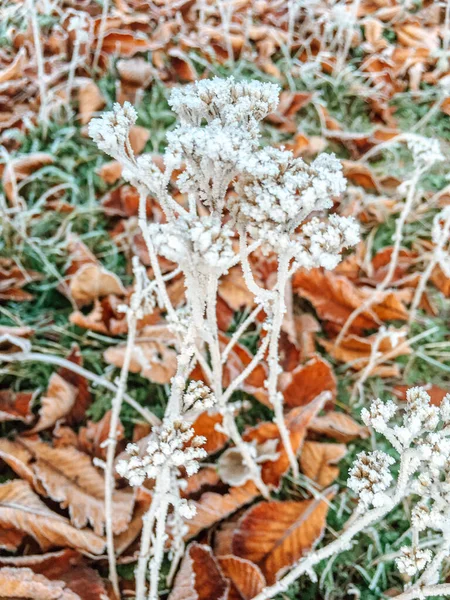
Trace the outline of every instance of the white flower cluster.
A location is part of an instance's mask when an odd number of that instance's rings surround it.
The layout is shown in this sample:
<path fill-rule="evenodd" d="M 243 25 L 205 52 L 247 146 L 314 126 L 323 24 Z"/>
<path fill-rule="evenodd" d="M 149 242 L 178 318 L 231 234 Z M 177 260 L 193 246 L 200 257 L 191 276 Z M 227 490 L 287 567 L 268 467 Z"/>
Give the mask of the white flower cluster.
<path fill-rule="evenodd" d="M 116 468 L 119 475 L 127 479 L 132 486 L 141 486 L 146 479 L 155 479 L 163 468 L 167 467 L 177 471 L 181 468 L 185 469 L 187 474 L 191 475 L 197 472 L 199 467 L 199 460 L 205 458 L 206 452 L 201 447 L 206 441 L 204 437 L 195 435 L 195 430 L 185 421 L 179 420 L 172 423 L 164 424 L 160 427 L 154 427 L 144 454 L 141 456 L 138 444 L 128 444 L 126 451 L 130 458 L 118 461 Z"/>
<path fill-rule="evenodd" d="M 417 572 L 422 571 L 431 560 L 432 556 L 431 550 L 405 546 L 401 548 L 401 556 L 396 559 L 396 564 L 400 573 L 413 577 Z"/>
<path fill-rule="evenodd" d="M 358 495 L 359 501 L 358 509 L 361 511 L 366 510 L 372 505 L 378 507 L 384 505 L 387 499 L 385 492 L 389 487 L 393 479 L 389 469 L 389 467 L 396 462 L 392 457 L 381 451 L 375 451 L 369 454 L 363 452 L 359 453 L 353 466 L 349 472 L 348 487 Z"/>
<path fill-rule="evenodd" d="M 292 152 L 271 148 L 264 148 L 253 155 L 246 165 L 237 183 L 237 198 L 232 202 L 231 209 L 237 220 L 245 225 L 254 239 L 261 239 L 274 247 L 281 245 L 285 247 L 290 242 L 292 234 L 302 221 L 314 211 L 328 209 L 333 205 L 332 198 L 344 191 L 346 184 L 341 165 L 334 155 L 322 154 L 309 166 L 300 158 L 294 158 Z"/>
<path fill-rule="evenodd" d="M 215 398 L 210 388 L 201 381 L 191 381 L 188 386 L 183 396 L 183 406 L 184 412 L 191 411 L 202 411 L 207 410 L 213 407 L 215 403 Z"/>
<path fill-rule="evenodd" d="M 248 128 L 275 110 L 278 104 L 279 92 L 279 86 L 269 83 L 261 83 L 257 81 L 247 82 L 238 82 L 232 77 L 225 79 L 216 77 L 210 80 L 202 80 L 182 88 L 174 89 L 169 100 L 169 104 L 179 117 L 182 124 L 197 126 L 204 120 L 209 123 L 217 119 L 222 125 L 243 124 Z"/>
<path fill-rule="evenodd" d="M 337 266 L 341 259 L 341 254 L 344 248 L 352 247 L 358 243 L 360 239 L 359 232 L 359 227 L 355 219 L 351 217 L 343 217 L 334 214 L 329 217 L 328 221 L 320 221 L 316 216 L 302 227 L 301 234 L 294 241 L 294 256 L 300 266 L 307 268 L 320 267 L 331 270 Z"/>
<path fill-rule="evenodd" d="M 136 123 L 137 118 L 137 114 L 134 108 L 129 102 L 125 102 L 123 106 L 118 103 L 114 103 L 112 111 L 104 113 L 100 118 L 92 119 L 89 124 L 89 135 L 101 150 L 114 158 L 119 159 L 125 157 L 129 146 L 129 135 L 131 127 Z"/>
<path fill-rule="evenodd" d="M 372 506 L 377 507 L 389 506 L 395 495 L 397 502 L 405 496 L 412 494 L 420 496 L 411 509 L 411 521 L 414 545 L 402 548 L 397 563 L 400 572 L 411 577 L 424 569 L 432 560 L 432 551 L 423 549 L 418 546 L 420 532 L 430 529 L 441 531 L 444 537 L 449 537 L 450 531 L 450 394 L 446 395 L 439 407 L 432 405 L 429 395 L 423 387 L 413 387 L 407 391 L 405 407 L 401 425 L 390 422 L 399 413 L 399 408 L 392 400 L 385 403 L 378 399 L 374 401 L 369 409 L 363 409 L 362 416 L 364 423 L 383 435 L 400 454 L 400 472 L 396 486 L 392 486 L 393 478 L 389 468 L 395 460 L 383 452 L 376 451 L 369 454 L 363 453 L 359 455 L 349 474 L 348 486 L 359 496 L 358 510 L 365 511 Z"/>
<path fill-rule="evenodd" d="M 446 277 L 450 277 L 450 240 L 449 236 L 450 224 L 450 206 L 446 206 L 434 217 L 432 231 L 432 240 L 435 245 L 434 253 L 435 253 L 437 260 Z"/>
<path fill-rule="evenodd" d="M 220 274 L 226 272 L 235 255 L 232 245 L 233 230 L 227 225 L 222 225 L 219 218 L 211 216 L 189 219 L 180 218 L 173 222 L 165 224 L 149 224 L 149 231 L 157 252 L 168 259 L 182 266 L 190 261 L 195 270 L 206 273 L 215 270 Z"/>
<path fill-rule="evenodd" d="M 415 165 L 421 170 L 430 168 L 434 163 L 445 160 L 441 150 L 439 141 L 434 138 L 427 138 L 420 135 L 408 134 L 406 138 L 406 142 L 409 150 L 411 151 Z"/>

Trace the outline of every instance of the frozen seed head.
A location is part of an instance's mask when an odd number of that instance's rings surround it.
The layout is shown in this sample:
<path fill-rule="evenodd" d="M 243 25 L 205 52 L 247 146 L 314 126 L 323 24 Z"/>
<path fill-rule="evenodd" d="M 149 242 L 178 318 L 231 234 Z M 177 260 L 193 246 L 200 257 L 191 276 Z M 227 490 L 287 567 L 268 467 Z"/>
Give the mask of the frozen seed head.
<path fill-rule="evenodd" d="M 363 510 L 367 509 L 372 505 L 377 507 L 381 506 L 387 502 L 388 498 L 384 492 L 388 489 L 392 481 L 392 477 L 389 468 L 395 462 L 393 458 L 381 451 L 375 451 L 368 454 L 364 452 L 358 454 L 357 459 L 349 472 L 348 487 L 354 491 L 359 497 L 359 502 L 358 509 Z"/>
<path fill-rule="evenodd" d="M 229 226 L 221 224 L 220 219 L 210 216 L 206 216 L 189 220 L 179 219 L 175 222 L 160 225 L 155 223 L 148 226 L 157 252 L 174 262 L 182 265 L 189 260 L 193 260 L 197 268 L 203 272 L 213 269 L 221 273 L 226 271 L 234 256 L 232 241 L 233 232 Z"/>
<path fill-rule="evenodd" d="M 406 394 L 407 403 L 406 412 L 404 419 L 404 424 L 406 428 L 410 428 L 411 432 L 416 432 L 423 428 L 429 431 L 433 431 L 437 426 L 439 422 L 439 409 L 430 404 L 431 399 L 429 395 L 423 387 L 413 387 L 408 390 Z"/>
<path fill-rule="evenodd" d="M 430 167 L 437 162 L 443 161 L 444 157 L 441 150 L 439 141 L 437 139 L 429 138 L 420 135 L 408 134 L 406 141 L 407 145 L 413 156 L 414 162 L 418 168 L 425 169 Z"/>
<path fill-rule="evenodd" d="M 401 573 L 412 577 L 424 569 L 427 564 L 432 560 L 432 552 L 428 549 L 422 549 L 414 547 L 409 547 L 405 546 L 400 549 L 401 556 L 396 559 L 396 564 L 399 571 Z"/>
<path fill-rule="evenodd" d="M 119 158 L 126 155 L 125 146 L 127 142 L 130 130 L 137 120 L 137 114 L 134 108 L 129 102 L 125 102 L 123 106 L 117 103 L 114 104 L 112 111 L 106 112 L 99 118 L 92 119 L 89 124 L 89 135 L 102 151 L 115 158 Z"/>
<path fill-rule="evenodd" d="M 184 411 L 194 410 L 197 411 L 203 411 L 213 407 L 215 403 L 215 398 L 210 388 L 201 381 L 191 381 L 188 386 L 183 398 L 183 403 Z"/>
<path fill-rule="evenodd" d="M 330 216 L 328 221 L 320 221 L 316 216 L 303 226 L 300 237 L 294 247 L 296 249 L 295 256 L 300 266 L 305 268 L 322 267 L 326 269 L 334 269 L 340 261 L 342 257 L 342 251 L 346 248 L 356 245 L 359 241 L 359 227 L 355 219 L 351 217 L 342 217 L 334 214 Z"/>
<path fill-rule="evenodd" d="M 370 409 L 363 408 L 361 412 L 361 418 L 365 425 L 373 427 L 377 432 L 381 433 L 386 430 L 388 424 L 397 411 L 397 406 L 392 400 L 385 403 L 379 398 L 372 402 Z"/>
<path fill-rule="evenodd" d="M 246 82 L 238 82 L 232 77 L 225 79 L 216 77 L 209 80 L 202 80 L 183 87 L 174 89 L 171 94 L 169 104 L 179 117 L 182 124 L 198 126 L 203 121 L 210 123 L 215 120 L 219 120 L 223 126 L 232 123 L 248 126 L 252 129 L 255 124 L 275 109 L 278 103 L 280 88 L 274 84 L 256 81 Z"/>
<path fill-rule="evenodd" d="M 189 476 L 198 471 L 199 461 L 206 456 L 206 451 L 200 447 L 206 442 L 204 437 L 195 435 L 194 429 L 186 422 L 182 420 L 172 422 L 154 428 L 144 454 L 140 456 L 139 447 L 135 444 L 129 444 L 126 449 L 130 458 L 118 461 L 116 469 L 120 476 L 127 478 L 131 486 L 140 486 L 147 479 L 155 479 L 163 468 L 177 469 L 184 468 Z"/>
<path fill-rule="evenodd" d="M 332 198 L 345 190 L 346 181 L 342 174 L 341 164 L 333 155 L 321 154 L 311 165 L 307 165 L 302 159 L 293 157 L 292 152 L 271 148 L 265 148 L 253 154 L 245 166 L 236 186 L 238 196 L 231 205 L 231 209 L 237 220 L 245 224 L 253 237 L 276 242 L 277 235 L 290 234 L 312 211 L 326 209 L 332 207 Z"/>

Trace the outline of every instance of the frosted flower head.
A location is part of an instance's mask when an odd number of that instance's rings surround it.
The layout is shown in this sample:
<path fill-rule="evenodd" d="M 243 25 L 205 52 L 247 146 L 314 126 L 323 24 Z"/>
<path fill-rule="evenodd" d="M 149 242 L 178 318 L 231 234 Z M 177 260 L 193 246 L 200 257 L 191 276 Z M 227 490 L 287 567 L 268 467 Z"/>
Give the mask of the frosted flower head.
<path fill-rule="evenodd" d="M 164 175 L 154 162 L 152 156 L 149 154 L 142 154 L 136 158 L 136 163 L 135 167 L 132 171 L 126 167 L 122 170 L 122 177 L 131 184 L 137 186 L 144 182 L 146 186 L 153 195 L 157 197 L 162 191 L 164 184 Z"/>
<path fill-rule="evenodd" d="M 307 165 L 301 158 L 294 158 L 291 152 L 272 148 L 265 148 L 252 155 L 239 179 L 236 188 L 239 197 L 232 202 L 231 209 L 237 220 L 245 224 L 252 236 L 257 239 L 262 238 L 270 241 L 270 234 L 291 234 L 295 229 L 312 211 L 326 209 L 332 206 L 332 197 L 339 194 L 345 189 L 346 181 L 342 174 L 341 163 L 332 155 L 321 154 L 311 165 Z M 277 244 L 276 235 L 271 237 Z"/>
<path fill-rule="evenodd" d="M 450 422 L 450 393 L 446 394 L 441 402 L 440 407 L 440 411 L 441 417 L 444 423 L 446 424 Z"/>
<path fill-rule="evenodd" d="M 414 547 L 409 547 L 405 546 L 400 549 L 401 556 L 396 559 L 396 564 L 399 571 L 401 573 L 412 577 L 424 569 L 427 564 L 432 560 L 432 552 L 428 549 L 422 549 Z"/>
<path fill-rule="evenodd" d="M 114 103 L 112 111 L 106 112 L 99 118 L 92 119 L 89 124 L 89 135 L 101 150 L 115 158 L 124 156 L 126 152 L 125 148 L 131 127 L 136 123 L 137 118 L 137 114 L 134 108 L 129 102 L 125 102 L 122 107 L 119 103 Z"/>
<path fill-rule="evenodd" d="M 212 269 L 220 273 L 225 273 L 234 257 L 232 242 L 233 231 L 227 224 L 223 225 L 217 217 L 206 216 L 188 220 L 182 219 L 166 224 L 150 224 L 149 229 L 156 251 L 168 259 L 181 265 L 190 260 L 194 261 L 196 268 L 202 272 L 208 272 Z"/>
<path fill-rule="evenodd" d="M 206 456 L 206 451 L 200 447 L 207 441 L 201 436 L 196 436 L 192 427 L 186 421 L 178 420 L 171 423 L 166 423 L 159 427 L 154 427 L 143 456 L 139 451 L 139 447 L 135 444 L 128 444 L 126 451 L 129 456 L 128 460 L 119 460 L 116 466 L 117 473 L 127 479 L 132 486 L 140 486 L 147 479 L 155 479 L 162 469 L 166 468 L 185 469 L 189 476 L 198 471 L 199 461 Z"/>
<path fill-rule="evenodd" d="M 328 221 L 320 221 L 316 216 L 303 226 L 301 233 L 294 246 L 295 252 L 295 257 L 300 267 L 310 268 L 317 267 L 323 267 L 326 269 L 334 269 L 342 258 L 341 254 L 344 248 L 348 248 L 355 245 L 359 242 L 359 227 L 355 219 L 351 217 L 342 217 L 334 214 L 330 216 Z"/>
<path fill-rule="evenodd" d="M 389 487 L 392 481 L 392 477 L 389 468 L 395 462 L 393 458 L 381 451 L 375 451 L 368 454 L 364 452 L 359 453 L 353 466 L 349 472 L 348 487 L 354 491 L 359 497 L 359 503 L 358 508 L 361 510 L 369 508 L 371 505 L 376 506 L 380 506 L 386 502 L 387 497 L 384 493 Z"/>
<path fill-rule="evenodd" d="M 437 426 L 439 422 L 439 409 L 430 404 L 431 398 L 424 388 L 420 387 L 413 387 L 408 390 L 406 394 L 407 404 L 404 420 L 405 427 L 409 427 L 412 433 L 417 433 L 423 428 L 429 431 L 433 431 Z"/>
<path fill-rule="evenodd" d="M 262 119 L 277 107 L 280 87 L 270 83 L 262 83 L 258 81 L 238 82 L 232 77 L 225 79 L 216 77 L 210 80 L 202 80 L 181 88 L 177 88 L 173 90 L 169 99 L 169 104 L 179 117 L 182 124 L 198 126 L 204 120 L 208 123 L 217 119 L 224 125 L 233 123 L 249 126 L 253 129 L 254 124 Z"/>
<path fill-rule="evenodd" d="M 418 168 L 423 170 L 431 167 L 437 162 L 443 161 L 444 157 L 441 150 L 439 141 L 436 139 L 431 139 L 420 135 L 408 134 L 406 141 L 407 145 L 413 156 L 414 163 Z"/>
<path fill-rule="evenodd" d="M 183 398 L 183 403 L 184 411 L 203 411 L 213 407 L 215 403 L 215 398 L 210 388 L 201 381 L 191 381 L 188 386 Z"/>
<path fill-rule="evenodd" d="M 365 425 L 373 427 L 377 432 L 381 433 L 386 430 L 388 424 L 397 411 L 397 406 L 392 400 L 385 403 L 379 398 L 372 402 L 370 409 L 363 408 L 361 412 L 361 418 Z"/>

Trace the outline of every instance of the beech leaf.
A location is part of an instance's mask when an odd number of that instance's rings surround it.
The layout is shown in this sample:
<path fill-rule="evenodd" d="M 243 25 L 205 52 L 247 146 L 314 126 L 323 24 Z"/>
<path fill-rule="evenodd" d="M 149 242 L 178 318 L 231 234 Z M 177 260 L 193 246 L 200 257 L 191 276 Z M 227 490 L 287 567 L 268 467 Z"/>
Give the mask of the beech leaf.
<path fill-rule="evenodd" d="M 5 567 L 0 569 L 0 593 L 2 598 L 20 598 L 38 600 L 81 600 L 79 596 L 70 590 L 66 588 L 66 584 L 62 581 L 55 580 L 51 581 L 42 575 L 36 574 L 29 568 L 19 568 Z"/>

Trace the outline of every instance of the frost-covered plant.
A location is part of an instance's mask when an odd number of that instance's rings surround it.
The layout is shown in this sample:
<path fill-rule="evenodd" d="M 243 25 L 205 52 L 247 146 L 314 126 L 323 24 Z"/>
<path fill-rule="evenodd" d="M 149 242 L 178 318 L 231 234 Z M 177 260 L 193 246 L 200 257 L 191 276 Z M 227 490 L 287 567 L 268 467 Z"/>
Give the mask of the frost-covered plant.
<path fill-rule="evenodd" d="M 450 596 L 450 585 L 446 583 L 439 584 L 442 563 L 450 556 L 450 394 L 446 395 L 439 407 L 432 405 L 429 395 L 423 387 L 413 387 L 407 391 L 405 408 L 400 407 L 393 401 L 384 402 L 377 398 L 369 408 L 361 410 L 364 423 L 386 438 L 396 452 L 392 455 L 380 450 L 359 453 L 349 473 L 348 487 L 357 495 L 358 503 L 355 512 L 342 532 L 334 541 L 301 559 L 291 571 L 279 581 L 256 596 L 254 600 L 266 600 L 287 589 L 289 585 L 305 572 L 313 576 L 312 568 L 321 561 L 349 548 L 353 539 L 358 533 L 380 521 L 397 506 L 408 499 L 411 528 L 411 544 L 402 547 L 396 561 L 397 569 L 408 578 L 404 593 L 395 597 L 402 600 L 411 600 L 418 598 Z M 438 541 L 432 549 L 428 547 L 429 532 L 438 533 Z"/>
<path fill-rule="evenodd" d="M 275 84 L 214 78 L 173 90 L 169 102 L 179 119 L 179 125 L 168 135 L 163 172 L 145 155 L 135 158 L 128 136 L 137 118 L 135 110 L 127 103 L 90 122 L 90 135 L 100 148 L 121 163 L 124 176 L 140 193 L 139 223 L 148 250 L 155 280 L 140 286 L 141 292 L 128 309 L 129 333 L 126 358 L 120 378 L 125 386 L 138 309 L 141 316 L 147 288 L 166 313 L 169 326 L 176 336 L 178 348 L 177 371 L 172 380 L 168 403 L 162 424 L 153 428 L 148 445 L 142 450 L 132 444 L 128 449 L 129 457 L 118 463 L 119 473 L 134 485 L 140 485 L 147 479 L 153 480 L 152 504 L 144 521 L 136 580 L 138 600 L 145 598 L 145 582 L 150 556 L 150 600 L 157 598 L 159 572 L 169 529 L 174 570 L 182 552 L 185 529 L 183 522 L 193 511 L 179 495 L 185 476 L 194 473 L 204 453 L 200 439 L 189 425 L 192 415 L 215 405 L 222 418 L 221 426 L 234 444 L 232 460 L 241 465 L 242 481 L 252 480 L 264 496 L 268 497 L 269 491 L 261 476 L 261 457 L 275 454 L 243 441 L 235 421 L 235 407 L 230 403 L 233 394 L 268 353 L 269 374 L 266 385 L 282 440 L 295 475 L 299 470 L 283 415 L 283 395 L 278 389 L 279 361 L 279 340 L 285 307 L 286 284 L 293 272 L 301 267 L 335 267 L 344 249 L 358 243 L 358 228 L 354 219 L 325 214 L 333 205 L 333 199 L 346 188 L 341 166 L 334 155 L 322 154 L 310 165 L 283 149 L 260 148 L 259 121 L 277 107 L 279 89 Z M 226 360 L 240 336 L 259 314 L 255 309 L 224 347 L 218 329 L 216 305 L 219 280 L 231 267 L 239 264 L 256 304 L 263 308 L 266 316 L 263 325 L 267 332 L 254 356 L 244 370 L 224 390 L 223 377 Z M 158 254 L 176 263 L 184 276 L 187 306 L 177 310 L 172 306 L 158 260 Z M 250 259 L 251 253 L 259 248 L 278 256 L 277 280 L 271 289 L 261 288 L 254 279 Z M 165 214 L 165 222 L 148 224 L 145 209 L 148 194 L 157 199 Z M 115 447 L 116 430 L 112 427 L 106 476 L 108 494 L 112 488 L 111 456 Z M 185 203 L 179 203 L 170 193 L 170 182 L 175 170 L 180 170 L 175 183 L 185 196 Z M 208 384 L 187 381 L 197 363 L 201 367 Z M 111 534 L 108 547 L 111 572 L 116 572 Z M 117 416 L 123 392 L 112 408 Z"/>

